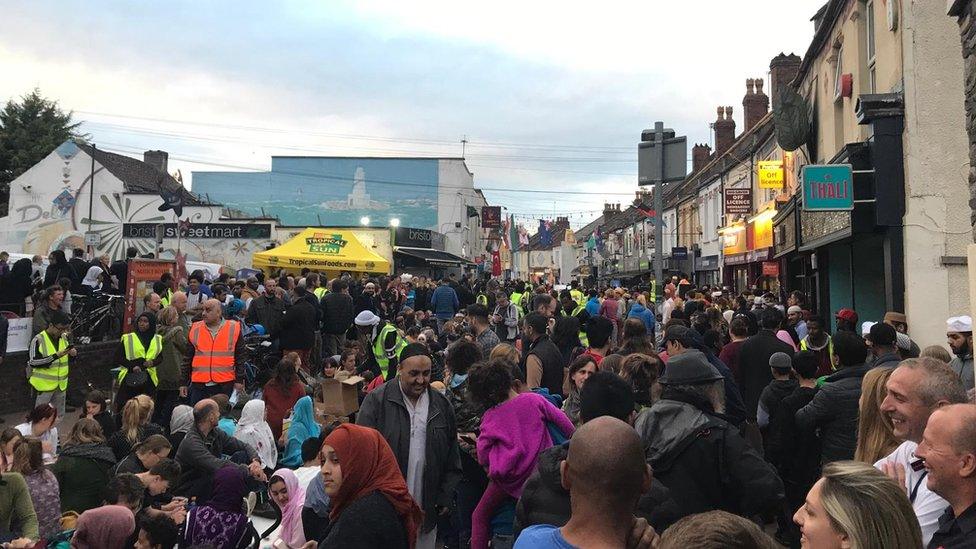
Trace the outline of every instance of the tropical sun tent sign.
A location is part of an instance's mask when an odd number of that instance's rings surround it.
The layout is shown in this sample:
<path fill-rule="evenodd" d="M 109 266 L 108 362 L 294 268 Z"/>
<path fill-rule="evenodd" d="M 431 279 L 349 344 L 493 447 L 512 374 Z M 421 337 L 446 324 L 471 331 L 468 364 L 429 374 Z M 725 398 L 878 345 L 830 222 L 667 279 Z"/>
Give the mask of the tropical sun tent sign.
<path fill-rule="evenodd" d="M 388 260 L 365 247 L 351 231 L 342 229 L 308 228 L 303 231 L 284 244 L 274 249 L 255 253 L 252 261 L 254 268 L 267 269 L 283 269 L 297 271 L 306 267 L 313 270 L 332 272 L 345 271 L 390 274 L 391 265 Z"/>

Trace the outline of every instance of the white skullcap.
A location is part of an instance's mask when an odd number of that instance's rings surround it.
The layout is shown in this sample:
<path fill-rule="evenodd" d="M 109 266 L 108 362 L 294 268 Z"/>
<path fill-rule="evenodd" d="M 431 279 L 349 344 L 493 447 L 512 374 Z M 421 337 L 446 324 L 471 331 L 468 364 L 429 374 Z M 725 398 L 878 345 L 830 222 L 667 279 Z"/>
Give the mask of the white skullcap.
<path fill-rule="evenodd" d="M 714 291 L 711 293 L 711 297 L 716 298 L 722 297 L 723 293 L 720 291 Z"/>
<path fill-rule="evenodd" d="M 412 275 L 408 273 L 403 273 L 400 277 L 401 282 L 406 283 L 410 282 L 413 278 L 413 275 Z"/>
<path fill-rule="evenodd" d="M 787 312 L 788 314 L 792 314 L 797 313 L 797 314 L 802 313 L 802 308 L 796 305 L 793 305 L 788 308 Z"/>
<path fill-rule="evenodd" d="M 376 325 L 380 322 L 380 318 L 375 314 L 368 310 L 364 310 L 357 315 L 354 321 L 357 326 L 372 326 Z"/>
<path fill-rule="evenodd" d="M 876 322 L 866 321 L 862 323 L 862 326 L 861 330 L 862 336 L 868 336 L 870 333 L 871 328 L 876 324 Z"/>
<path fill-rule="evenodd" d="M 760 305 L 764 304 L 764 301 L 762 297 L 760 296 L 755 296 L 754 300 L 754 304 Z"/>
<path fill-rule="evenodd" d="M 723 312 L 723 318 L 725 319 L 726 323 L 731 323 L 732 319 L 734 315 L 734 311 L 730 309 Z"/>
<path fill-rule="evenodd" d="M 952 317 L 947 320 L 947 332 L 952 333 L 972 332 L 972 317 L 965 315 L 962 316 Z"/>

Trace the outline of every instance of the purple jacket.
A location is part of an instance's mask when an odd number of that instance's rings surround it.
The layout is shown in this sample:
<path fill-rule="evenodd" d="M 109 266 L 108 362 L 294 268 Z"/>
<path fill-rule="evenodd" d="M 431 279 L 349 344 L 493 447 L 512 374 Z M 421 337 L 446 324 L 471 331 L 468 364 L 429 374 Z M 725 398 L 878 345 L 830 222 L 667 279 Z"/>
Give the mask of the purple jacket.
<path fill-rule="evenodd" d="M 575 428 L 566 415 L 543 397 L 533 393 L 522 393 L 513 399 L 489 409 L 483 415 L 477 445 L 478 459 L 483 465 L 487 465 L 489 478 L 512 497 L 520 498 L 523 486 L 536 467 L 539 454 L 553 444 L 547 428 L 547 423 L 553 423 L 569 439 Z"/>

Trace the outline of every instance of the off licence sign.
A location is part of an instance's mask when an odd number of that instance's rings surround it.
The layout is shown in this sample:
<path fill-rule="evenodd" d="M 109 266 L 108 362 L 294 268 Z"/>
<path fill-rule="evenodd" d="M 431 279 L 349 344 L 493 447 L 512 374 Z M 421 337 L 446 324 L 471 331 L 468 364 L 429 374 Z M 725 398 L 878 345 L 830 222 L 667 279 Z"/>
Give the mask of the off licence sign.
<path fill-rule="evenodd" d="M 803 167 L 802 174 L 803 209 L 807 211 L 848 211 L 853 209 L 853 176 L 851 164 L 839 164 L 837 165 L 808 165 Z"/>
<path fill-rule="evenodd" d="M 724 209 L 726 214 L 749 214 L 752 210 L 752 188 L 724 188 Z"/>

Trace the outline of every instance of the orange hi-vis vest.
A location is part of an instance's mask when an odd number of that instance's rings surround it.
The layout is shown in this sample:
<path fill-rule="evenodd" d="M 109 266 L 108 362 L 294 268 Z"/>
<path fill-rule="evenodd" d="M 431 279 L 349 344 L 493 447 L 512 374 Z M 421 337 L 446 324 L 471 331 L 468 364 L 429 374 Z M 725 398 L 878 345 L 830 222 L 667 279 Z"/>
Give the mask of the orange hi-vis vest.
<path fill-rule="evenodd" d="M 191 366 L 191 383 L 223 383 L 236 381 L 234 352 L 237 341 L 240 336 L 241 330 L 239 322 L 234 320 L 226 320 L 217 332 L 216 337 L 212 336 L 204 321 L 198 321 L 192 324 L 189 333 L 189 343 L 194 346 L 194 353 Z"/>

